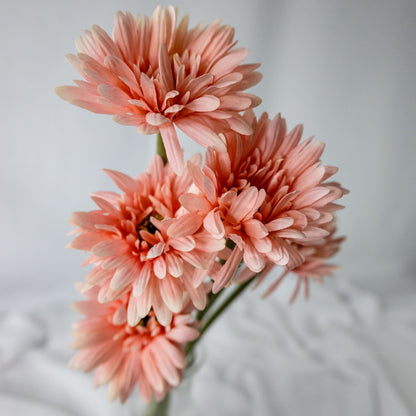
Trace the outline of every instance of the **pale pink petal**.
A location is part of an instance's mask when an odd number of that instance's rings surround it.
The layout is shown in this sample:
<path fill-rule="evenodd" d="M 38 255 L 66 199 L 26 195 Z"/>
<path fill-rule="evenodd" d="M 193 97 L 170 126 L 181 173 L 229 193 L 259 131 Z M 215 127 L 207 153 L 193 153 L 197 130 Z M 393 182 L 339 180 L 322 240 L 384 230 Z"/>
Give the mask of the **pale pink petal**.
<path fill-rule="evenodd" d="M 195 213 L 189 213 L 191 214 L 186 214 L 178 218 L 168 227 L 167 232 L 169 237 L 176 238 L 181 238 L 190 235 L 194 234 L 201 226 L 203 221 L 202 217 Z"/>
<path fill-rule="evenodd" d="M 97 197 L 101 199 L 102 200 L 104 200 L 110 204 L 113 205 L 118 203 L 120 199 L 120 195 L 114 192 L 108 191 L 99 191 L 91 194 L 92 197 Z"/>
<path fill-rule="evenodd" d="M 209 202 L 202 196 L 189 193 L 182 195 L 179 199 L 183 207 L 187 209 L 189 211 L 195 212 L 204 213 L 208 212 L 211 208 L 211 206 Z"/>
<path fill-rule="evenodd" d="M 114 207 L 112 203 L 108 202 L 108 200 L 96 195 L 92 194 L 91 199 L 96 203 L 98 207 L 112 216 L 116 218 L 120 218 L 120 214 L 118 210 Z"/>
<path fill-rule="evenodd" d="M 178 370 L 172 363 L 169 358 L 159 351 L 156 344 L 154 346 L 153 344 L 148 348 L 152 348 L 152 354 L 154 358 L 156 365 L 159 370 L 161 374 L 167 382 L 173 386 L 175 386 L 179 384 L 181 380 L 180 374 Z"/>
<path fill-rule="evenodd" d="M 228 74 L 218 79 L 215 83 L 216 88 L 224 88 L 236 84 L 243 79 L 243 75 L 239 72 L 235 72 Z"/>
<path fill-rule="evenodd" d="M 255 272 L 260 272 L 265 266 L 265 259 L 262 254 L 257 251 L 251 243 L 246 243 L 244 249 L 244 261 L 248 268 Z"/>
<path fill-rule="evenodd" d="M 163 252 L 165 247 L 165 243 L 160 242 L 160 243 L 155 244 L 149 251 L 147 255 L 147 259 L 153 259 L 160 256 Z"/>
<path fill-rule="evenodd" d="M 96 285 L 106 280 L 108 280 L 112 278 L 114 274 L 114 270 L 108 270 L 104 269 L 99 265 L 97 266 L 96 266 L 87 274 L 85 279 L 88 284 L 92 285 Z"/>
<path fill-rule="evenodd" d="M 134 179 L 127 175 L 120 172 L 115 171 L 107 169 L 104 169 L 104 172 L 112 179 L 119 189 L 126 193 L 133 193 L 138 190 L 138 184 Z"/>
<path fill-rule="evenodd" d="M 172 73 L 171 64 L 166 45 L 162 42 L 159 49 L 159 66 L 161 75 L 161 79 L 167 91 L 174 89 L 174 83 Z"/>
<path fill-rule="evenodd" d="M 243 257 L 243 252 L 236 247 L 232 252 L 232 253 L 225 263 L 221 268 L 218 274 L 212 277 L 214 282 L 212 289 L 213 294 L 217 293 L 231 281 L 233 275 L 241 261 Z"/>
<path fill-rule="evenodd" d="M 118 88 L 108 84 L 100 84 L 97 89 L 101 96 L 105 98 L 111 102 L 116 104 L 120 106 L 127 106 L 129 105 L 129 101 L 131 97 Z"/>
<path fill-rule="evenodd" d="M 150 112 L 146 114 L 146 122 L 152 126 L 154 126 L 158 127 L 168 122 L 169 121 L 166 117 L 159 113 L 154 113 Z"/>
<path fill-rule="evenodd" d="M 123 361 L 123 355 L 119 354 L 113 354 L 107 361 L 99 366 L 96 370 L 94 374 L 93 383 L 93 387 L 98 387 L 104 384 L 109 382 L 117 371 Z M 112 345 L 115 351 L 117 348 L 117 343 Z"/>
<path fill-rule="evenodd" d="M 72 248 L 80 250 L 86 250 L 84 251 L 90 250 L 99 243 L 108 238 L 108 234 L 101 232 L 84 232 L 74 238 L 71 242 L 67 244 L 66 248 Z"/>
<path fill-rule="evenodd" d="M 97 345 L 92 348 L 78 352 L 70 361 L 68 365 L 71 368 L 79 368 L 86 372 L 90 371 L 98 365 L 103 362 L 107 361 L 114 353 L 113 346 L 112 342 L 108 342 L 98 345 Z M 82 348 L 81 346 L 76 348 Z"/>
<path fill-rule="evenodd" d="M 295 247 L 292 246 L 288 244 L 284 247 L 286 252 L 289 257 L 289 259 L 287 263 L 287 268 L 290 269 L 296 268 L 304 263 L 305 259 L 301 252 Z"/>
<path fill-rule="evenodd" d="M 195 242 L 193 238 L 191 237 L 184 237 L 180 238 L 173 238 L 169 240 L 169 245 L 175 249 L 181 252 L 188 252 L 194 249 L 195 247 Z"/>
<path fill-rule="evenodd" d="M 225 234 L 225 229 L 218 210 L 214 209 L 209 212 L 204 219 L 203 223 L 206 230 L 207 232 L 211 234 L 213 238 L 218 240 L 223 238 Z"/>
<path fill-rule="evenodd" d="M 197 309 L 202 310 L 206 307 L 207 300 L 206 291 L 202 282 L 207 275 L 206 271 L 200 271 L 200 276 L 197 276 L 198 272 L 192 272 L 192 278 L 189 274 L 183 275 L 183 280 L 186 290 L 190 297 L 193 304 Z"/>
<path fill-rule="evenodd" d="M 183 158 L 183 151 L 180 146 L 178 138 L 174 127 L 172 123 L 165 123 L 160 126 L 160 131 L 166 151 L 167 157 L 174 171 L 180 175 L 183 170 L 184 161 Z"/>
<path fill-rule="evenodd" d="M 153 260 L 153 270 L 155 275 L 160 279 L 164 279 L 166 275 L 167 269 L 165 260 L 163 256 L 160 256 Z"/>
<path fill-rule="evenodd" d="M 215 111 L 220 105 L 220 99 L 212 95 L 205 95 L 203 96 L 195 99 L 186 105 L 185 107 L 189 110 L 197 112 L 206 112 Z"/>
<path fill-rule="evenodd" d="M 222 74 L 225 74 L 231 72 L 246 58 L 248 54 L 248 50 L 240 48 L 234 50 L 218 61 L 211 69 L 210 73 L 217 77 Z"/>
<path fill-rule="evenodd" d="M 145 262 L 142 266 L 138 273 L 136 278 L 133 283 L 132 288 L 132 293 L 134 297 L 140 297 L 143 293 L 146 288 L 148 283 L 151 276 L 152 269 L 152 265 L 151 262 Z"/>
<path fill-rule="evenodd" d="M 225 245 L 225 239 L 220 239 L 214 238 L 209 234 L 203 234 L 201 233 L 195 237 L 196 247 L 196 248 L 205 252 L 217 252 L 223 249 Z"/>
<path fill-rule="evenodd" d="M 105 325 L 105 323 L 99 324 L 98 322 L 94 327 L 88 326 L 88 331 L 77 331 L 74 327 L 73 333 L 76 337 L 72 342 L 70 346 L 72 348 L 77 348 L 75 349 L 83 348 L 94 345 L 100 344 L 110 337 L 110 338 L 116 334 L 118 329 L 111 326 Z M 80 324 L 81 320 L 77 323 Z"/>
<path fill-rule="evenodd" d="M 95 315 L 104 315 L 108 314 L 108 308 L 104 305 L 100 304 L 96 302 L 85 300 L 86 301 L 82 301 L 74 302 L 70 305 L 72 310 L 78 313 L 86 316 Z M 97 296 L 96 294 L 95 297 Z"/>
<path fill-rule="evenodd" d="M 117 256 L 122 255 L 126 253 L 130 250 L 130 246 L 125 240 L 117 239 L 110 239 L 108 240 L 102 241 L 94 246 L 92 249 L 93 254 L 100 257 Z"/>
<path fill-rule="evenodd" d="M 322 228 L 310 226 L 309 226 L 302 231 L 304 235 L 307 239 L 319 239 L 325 237 L 329 235 L 329 231 Z"/>
<path fill-rule="evenodd" d="M 116 311 L 113 316 L 112 323 L 117 326 L 125 324 L 127 321 L 127 313 L 126 309 L 124 305 L 120 305 L 120 306 Z"/>
<path fill-rule="evenodd" d="M 122 256 L 108 257 L 101 263 L 101 267 L 104 269 L 108 269 L 109 270 L 114 269 L 120 266 L 130 259 L 131 258 L 129 254 Z"/>
<path fill-rule="evenodd" d="M 110 282 L 108 281 L 103 283 L 98 294 L 98 302 L 103 303 L 105 303 L 110 302 L 118 298 L 123 295 L 126 291 L 125 289 L 124 289 L 120 291 L 114 291 L 110 286 Z"/>
<path fill-rule="evenodd" d="M 200 122 L 197 117 L 190 116 L 182 119 L 175 120 L 175 124 L 188 136 L 200 144 L 204 147 L 212 146 L 217 150 L 221 152 L 226 151 L 226 147 L 223 141 L 218 134 L 214 132 L 211 128 Z"/>
<path fill-rule="evenodd" d="M 248 220 L 243 222 L 243 226 L 245 231 L 247 235 L 254 238 L 259 239 L 266 237 L 268 235 L 268 231 L 266 227 L 258 220 L 254 219 L 250 219 Z"/>
<path fill-rule="evenodd" d="M 129 301 L 127 312 L 127 320 L 129 325 L 133 327 L 137 325 L 142 318 L 142 317 L 146 316 L 150 308 L 151 303 L 150 302 L 151 299 L 150 296 L 146 296 L 146 297 L 142 295 L 140 298 L 136 298 L 131 295 Z"/>
<path fill-rule="evenodd" d="M 136 277 L 138 273 L 139 267 L 139 262 L 135 259 L 133 259 L 128 262 L 124 263 L 121 267 L 117 268 L 111 280 L 110 286 L 114 291 L 118 291 L 125 288 L 128 285 L 133 282 Z"/>
<path fill-rule="evenodd" d="M 275 264 L 282 265 L 286 265 L 289 261 L 289 256 L 286 247 L 290 246 L 284 242 L 284 240 L 273 239 L 272 241 L 273 247 L 271 251 L 266 254 L 267 258 Z"/>
<path fill-rule="evenodd" d="M 248 135 L 252 134 L 253 131 L 250 125 L 241 118 L 237 116 L 233 117 L 229 118 L 228 117 L 227 122 L 231 129 L 236 132 L 243 135 Z"/>
<path fill-rule="evenodd" d="M 225 110 L 230 110 L 238 112 L 243 111 L 250 107 L 251 105 L 251 101 L 249 98 L 236 94 L 234 95 L 230 94 L 223 97 L 221 97 L 221 105 L 220 107 L 222 110 L 227 109 Z"/>
<path fill-rule="evenodd" d="M 234 224 L 239 223 L 245 218 L 247 220 L 249 219 L 249 215 L 255 206 L 259 192 L 256 187 L 251 187 L 241 192 L 233 201 L 228 211 L 227 216 L 227 220 Z"/>
<path fill-rule="evenodd" d="M 168 307 L 171 311 L 177 313 L 181 310 L 182 306 L 183 287 L 181 282 L 179 279 L 173 278 L 169 276 L 164 277 L 166 278 L 160 280 L 159 285 L 160 290 L 160 294 L 163 300 Z"/>
<path fill-rule="evenodd" d="M 258 238 L 251 238 L 251 242 L 256 250 L 260 253 L 267 253 L 272 250 L 272 240 L 273 239 L 265 237 L 267 238 L 256 239 Z"/>
<path fill-rule="evenodd" d="M 285 230 L 280 230 L 275 233 L 274 235 L 276 235 L 280 237 L 280 238 L 295 239 L 302 239 L 306 237 L 305 233 L 297 230 L 291 229 L 283 229 Z"/>
<path fill-rule="evenodd" d="M 176 367 L 181 369 L 185 368 L 187 364 L 185 356 L 183 351 L 176 346 L 170 342 L 164 337 L 158 337 L 155 341 L 157 341 L 158 345 L 164 353 L 168 356 L 171 361 Z"/>
<path fill-rule="evenodd" d="M 167 267 L 169 274 L 173 276 L 174 277 L 178 277 L 182 275 L 183 271 L 183 263 L 182 259 L 177 256 L 176 254 L 172 253 L 168 253 L 165 255 L 165 259 Z"/>
<path fill-rule="evenodd" d="M 148 380 L 152 387 L 157 391 L 162 392 L 164 387 L 163 379 L 156 365 L 155 360 L 150 347 L 143 349 L 141 360 L 142 366 Z"/>
<path fill-rule="evenodd" d="M 191 251 L 187 251 L 189 252 L 184 251 L 179 253 L 179 254 L 183 260 L 188 263 L 192 265 L 197 268 L 205 269 L 207 267 L 207 263 L 206 256 L 200 255 L 202 254 L 196 251 L 198 250 L 195 250 Z"/>
<path fill-rule="evenodd" d="M 299 194 L 295 200 L 293 205 L 297 209 L 303 208 L 314 203 L 329 193 L 330 191 L 328 188 L 324 187 L 317 187 L 310 189 Z"/>
<path fill-rule="evenodd" d="M 217 190 L 215 184 L 208 176 L 204 176 L 203 181 L 203 189 L 206 196 L 209 201 L 213 204 L 215 204 L 217 200 Z"/>
<path fill-rule="evenodd" d="M 150 403 L 154 393 L 152 388 L 143 371 L 139 373 L 138 382 L 138 386 L 141 398 L 143 399 L 146 404 Z"/>
<path fill-rule="evenodd" d="M 183 326 L 174 328 L 168 333 L 167 338 L 172 341 L 180 343 L 184 343 L 195 340 L 200 336 L 200 334 L 198 330 L 194 328 L 186 326 Z"/>
<path fill-rule="evenodd" d="M 319 185 L 322 181 L 325 171 L 325 166 L 318 166 L 312 165 L 307 169 L 299 176 L 298 176 L 293 184 L 293 189 L 301 191 L 312 188 Z"/>
<path fill-rule="evenodd" d="M 166 326 L 170 324 L 172 319 L 172 312 L 168 307 L 162 298 L 160 292 L 160 286 L 158 290 L 154 292 L 153 303 L 153 309 L 155 313 L 157 319 L 160 323 L 161 325 Z M 161 282 L 161 280 L 158 281 Z"/>
<path fill-rule="evenodd" d="M 294 219 L 291 217 L 282 217 L 277 219 L 276 219 L 269 222 L 270 223 L 265 224 L 266 229 L 270 232 L 277 231 L 286 228 L 290 227 L 294 223 Z"/>

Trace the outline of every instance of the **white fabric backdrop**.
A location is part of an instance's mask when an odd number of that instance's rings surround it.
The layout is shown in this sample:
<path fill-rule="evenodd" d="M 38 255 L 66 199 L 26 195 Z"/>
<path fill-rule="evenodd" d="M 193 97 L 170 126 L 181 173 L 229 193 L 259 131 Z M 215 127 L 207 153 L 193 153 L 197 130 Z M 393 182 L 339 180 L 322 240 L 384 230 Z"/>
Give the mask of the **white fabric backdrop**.
<path fill-rule="evenodd" d="M 239 45 L 251 49 L 247 62 L 262 62 L 263 81 L 252 90 L 264 99 L 257 112 L 282 113 L 290 127 L 303 122 L 307 133 L 328 144 L 322 161 L 341 167 L 337 179 L 353 192 L 344 199 L 347 209 L 340 213 L 340 229 L 349 238 L 337 260 L 344 269 L 324 287 L 313 286 L 311 302 L 298 301 L 293 308 L 287 305 L 291 281 L 266 301 L 260 301 L 260 292 L 249 293 L 205 338 L 205 363 L 195 378 L 190 394 L 195 403 L 190 414 L 207 414 L 230 415 L 334 415 L 410 415 L 416 413 L 414 349 L 416 345 L 416 273 L 414 234 L 415 182 L 416 40 L 416 1 L 283 1 L 213 0 L 204 3 L 188 0 L 176 1 L 180 15 L 190 13 L 191 23 L 210 22 L 218 17 L 235 28 Z M 54 86 L 68 84 L 78 75 L 63 58 L 66 53 L 74 53 L 73 39 L 94 23 L 111 31 L 114 12 L 119 9 L 149 15 L 157 3 L 153 1 L 9 1 L 3 1 L 0 30 L 3 39 L 2 50 L 0 112 L 1 231 L 0 354 L 0 414 L 61 415 L 137 415 L 141 405 L 136 396 L 123 407 L 105 402 L 105 390 L 92 391 L 89 376 L 66 369 L 70 323 L 76 318 L 67 307 L 77 296 L 72 283 L 85 277 L 79 266 L 85 255 L 65 250 L 70 212 L 94 207 L 88 196 L 93 190 L 114 188 L 100 169 L 107 167 L 135 175 L 145 169 L 154 150 L 154 137 L 137 135 L 135 129 L 114 124 L 110 117 L 96 115 L 63 102 L 53 94 Z M 202 149 L 183 136 L 182 143 L 188 156 Z"/>

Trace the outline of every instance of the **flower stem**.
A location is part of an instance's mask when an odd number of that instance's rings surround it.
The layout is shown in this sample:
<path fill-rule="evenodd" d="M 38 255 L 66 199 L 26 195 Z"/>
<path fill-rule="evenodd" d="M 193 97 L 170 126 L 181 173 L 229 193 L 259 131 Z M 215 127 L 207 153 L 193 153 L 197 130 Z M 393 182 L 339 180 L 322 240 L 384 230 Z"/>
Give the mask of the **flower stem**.
<path fill-rule="evenodd" d="M 196 320 L 198 321 L 202 321 L 203 318 L 206 314 L 211 308 L 214 304 L 218 298 L 223 292 L 224 289 L 221 289 L 218 293 L 214 294 L 213 293 L 209 293 L 208 298 L 208 302 L 205 308 L 205 309 L 198 311 L 196 315 Z"/>
<path fill-rule="evenodd" d="M 186 345 L 185 352 L 187 355 L 192 352 L 195 346 L 201 339 L 203 335 L 207 330 L 215 321 L 231 304 L 252 282 L 257 276 L 257 274 L 242 284 L 238 284 L 237 287 L 233 291 L 218 308 L 203 325 L 200 331 L 200 335 L 198 339 L 194 341 L 190 342 Z M 217 298 L 215 296 L 214 302 Z M 222 292 L 221 290 L 217 295 Z M 206 306 L 210 307 L 211 305 Z"/>
<path fill-rule="evenodd" d="M 146 410 L 145 416 L 168 416 L 169 412 L 168 413 L 170 399 L 170 395 L 171 394 L 167 393 L 163 400 L 159 401 L 159 402 L 154 399 L 153 398 Z"/>
<path fill-rule="evenodd" d="M 164 164 L 165 166 L 167 162 L 167 157 L 165 148 L 160 132 L 158 132 L 157 137 L 156 150 L 156 154 L 157 154 L 161 157 Z"/>

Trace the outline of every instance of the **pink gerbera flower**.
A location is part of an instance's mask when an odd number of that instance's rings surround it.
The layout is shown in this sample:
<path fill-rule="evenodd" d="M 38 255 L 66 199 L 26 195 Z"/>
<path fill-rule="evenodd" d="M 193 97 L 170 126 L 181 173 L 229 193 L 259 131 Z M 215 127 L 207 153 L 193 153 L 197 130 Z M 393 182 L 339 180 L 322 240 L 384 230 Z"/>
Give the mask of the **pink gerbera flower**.
<path fill-rule="evenodd" d="M 235 49 L 234 29 L 228 26 L 222 26 L 218 20 L 205 27 L 201 23 L 189 31 L 187 14 L 177 25 L 177 10 L 171 6 L 165 10 L 158 5 L 149 21 L 147 16 L 134 18 L 129 12 L 116 14 L 112 39 L 101 27 L 95 26 L 77 39 L 76 46 L 79 52 L 77 56 L 68 55 L 68 60 L 86 81 L 75 81 L 76 86 L 57 87 L 57 94 L 71 103 L 96 113 L 113 114 L 116 121 L 122 124 L 133 125 L 143 134 L 161 132 L 169 161 L 176 172 L 181 170 L 183 163 L 183 155 L 174 126 L 205 147 L 211 146 L 220 151 L 226 151 L 224 137 L 217 132 L 232 129 L 243 134 L 250 134 L 250 127 L 238 113 L 260 103 L 260 98 L 241 92 L 259 82 L 261 75 L 254 70 L 260 66 L 256 64 L 240 65 L 249 52 L 241 48 Z"/>
<path fill-rule="evenodd" d="M 153 309 L 135 325 L 131 327 L 127 322 L 127 312 L 128 294 L 117 300 L 104 304 L 100 304 L 97 299 L 99 295 L 99 287 L 94 287 L 85 293 L 88 300 L 77 302 L 73 305 L 75 310 L 86 316 L 84 320 L 79 321 L 74 324 L 72 334 L 74 338 L 71 347 L 81 350 L 70 360 L 70 367 L 81 369 L 85 372 L 95 370 L 93 382 L 95 387 L 109 383 L 108 396 L 111 401 L 118 397 L 123 404 L 137 384 L 143 399 L 148 402 L 154 397 L 158 400 L 162 399 L 168 391 L 180 383 L 182 376 L 182 370 L 187 366 L 184 350 L 185 343 L 199 338 L 199 332 L 191 315 L 186 311 L 175 314 L 169 326 L 162 326 L 156 318 Z"/>
<path fill-rule="evenodd" d="M 311 143 L 312 138 L 301 142 L 302 126 L 297 126 L 290 133 L 286 133 L 286 122 L 278 115 L 272 121 L 264 113 L 257 123 L 253 111 L 247 111 L 244 117 L 247 123 L 252 126 L 253 135 L 243 136 L 232 132 L 225 135 L 227 143 L 227 152 L 219 152 L 212 148 L 208 149 L 202 173 L 195 165 L 190 168 L 198 192 L 185 194 L 180 200 L 185 208 L 202 216 L 205 229 L 215 238 L 221 239 L 227 237 L 237 245 L 220 272 L 212 276 L 215 281 L 212 291 L 217 292 L 229 283 L 242 258 L 250 270 L 257 273 L 263 270 L 268 263 L 285 266 L 291 269 L 302 263 L 304 258 L 299 246 L 317 241 L 328 235 L 328 231 L 325 226 L 333 219 L 332 212 L 342 207 L 333 202 L 341 197 L 345 191 L 336 183 L 325 182 L 338 170 L 333 167 L 321 165 L 319 160 L 325 145 L 320 142 Z"/>
<path fill-rule="evenodd" d="M 168 165 L 164 166 L 160 156 L 154 156 L 149 171 L 140 175 L 135 179 L 119 172 L 106 170 L 109 176 L 124 193 L 120 195 L 112 192 L 96 192 L 91 197 L 100 209 L 88 212 L 76 212 L 71 216 L 70 223 L 80 228 L 74 231 L 79 233 L 67 247 L 93 252 L 86 263 L 94 263 L 94 268 L 87 274 L 86 281 L 91 286 L 100 285 L 98 297 L 99 302 L 113 301 L 129 291 L 128 314 L 129 325 L 134 326 L 153 309 L 158 321 L 167 326 L 171 320 L 172 312 L 177 313 L 181 310 L 184 292 L 188 292 L 196 308 L 204 309 L 206 300 L 202 283 L 218 251 L 224 247 L 224 241 L 211 239 L 206 231 L 201 229 L 202 222 L 196 214 L 186 214 L 179 202 L 179 197 L 191 186 L 191 178 L 186 169 L 182 176 L 177 176 Z"/>

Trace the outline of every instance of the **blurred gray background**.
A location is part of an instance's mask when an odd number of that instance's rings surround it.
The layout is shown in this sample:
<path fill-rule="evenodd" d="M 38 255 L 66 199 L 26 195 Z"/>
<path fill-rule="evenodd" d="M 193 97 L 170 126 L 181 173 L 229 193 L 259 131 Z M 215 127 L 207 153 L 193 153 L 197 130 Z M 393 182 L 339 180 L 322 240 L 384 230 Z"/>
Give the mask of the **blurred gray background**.
<path fill-rule="evenodd" d="M 197 404 L 189 414 L 203 414 L 215 401 L 217 415 L 326 415 L 416 415 L 414 350 L 416 339 L 415 183 L 416 129 L 416 1 L 355 1 L 211 0 L 207 2 L 176 0 L 180 17 L 188 12 L 192 26 L 202 20 L 207 24 L 218 18 L 235 27 L 238 44 L 251 50 L 246 62 L 260 62 L 263 81 L 251 90 L 264 99 L 256 114 L 266 111 L 272 116 L 281 111 L 289 127 L 303 122 L 306 136 L 312 135 L 328 144 L 321 161 L 341 168 L 335 178 L 352 192 L 341 201 L 348 207 L 339 213 L 339 231 L 349 237 L 336 260 L 343 269 L 323 287 L 312 285 L 312 301 L 298 300 L 294 307 L 286 304 L 294 282 L 287 281 L 280 292 L 261 302 L 259 291 L 250 293 L 205 339 L 206 363 L 195 379 L 192 396 Z M 3 0 L 1 17 L 0 176 L 2 194 L 0 206 L 1 245 L 0 338 L 0 414 L 23 414 L 29 408 L 37 414 L 102 415 L 138 414 L 141 405 L 136 396 L 123 407 L 105 402 L 105 389 L 93 393 L 89 377 L 65 370 L 70 323 L 75 317 L 68 310 L 69 303 L 77 297 L 72 285 L 86 274 L 79 266 L 85 254 L 64 249 L 70 240 L 68 218 L 73 211 L 93 209 L 90 192 L 115 189 L 101 168 L 117 169 L 134 176 L 145 170 L 155 149 L 155 137 L 138 135 L 134 127 L 119 126 L 109 116 L 93 114 L 60 100 L 53 92 L 54 86 L 67 85 L 80 78 L 63 56 L 75 52 L 74 39 L 85 29 L 96 23 L 111 33 L 116 10 L 150 15 L 157 4 L 168 5 L 172 2 L 119 0 L 19 1 Z M 260 321 L 265 328 L 251 348 L 237 341 L 250 335 Z M 187 156 L 203 150 L 186 137 L 180 137 Z M 242 358 L 227 368 L 211 364 L 228 356 Z"/>

